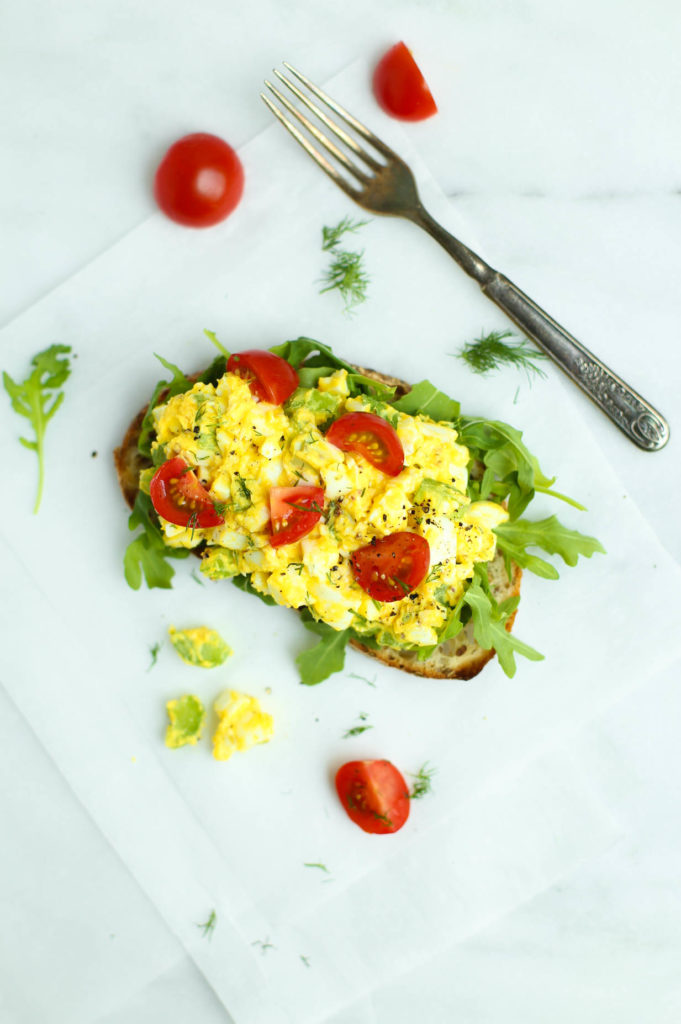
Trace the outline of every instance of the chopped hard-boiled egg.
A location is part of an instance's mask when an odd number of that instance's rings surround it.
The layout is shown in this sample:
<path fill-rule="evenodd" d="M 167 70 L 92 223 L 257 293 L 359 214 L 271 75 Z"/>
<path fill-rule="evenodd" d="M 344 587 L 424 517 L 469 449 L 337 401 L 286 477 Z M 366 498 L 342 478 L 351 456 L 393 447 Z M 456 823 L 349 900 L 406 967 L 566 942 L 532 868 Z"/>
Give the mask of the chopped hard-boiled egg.
<path fill-rule="evenodd" d="M 218 760 L 227 760 L 236 752 L 246 750 L 256 745 L 268 742 L 273 736 L 273 717 L 261 709 L 258 698 L 231 690 L 222 693 L 213 705 L 219 720 L 213 739 L 213 755 Z"/>

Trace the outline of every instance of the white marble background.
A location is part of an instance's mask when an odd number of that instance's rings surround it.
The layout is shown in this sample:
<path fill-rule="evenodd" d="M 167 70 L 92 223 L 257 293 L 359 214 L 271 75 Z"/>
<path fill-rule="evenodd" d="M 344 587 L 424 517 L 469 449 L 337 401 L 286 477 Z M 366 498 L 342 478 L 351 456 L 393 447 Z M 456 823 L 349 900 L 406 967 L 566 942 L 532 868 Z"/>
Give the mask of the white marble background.
<path fill-rule="evenodd" d="M 441 109 L 436 120 L 408 129 L 436 177 L 474 229 L 490 258 L 664 412 L 672 423 L 673 442 L 659 455 L 640 454 L 584 400 L 581 410 L 612 463 L 674 559 L 680 559 L 678 409 L 681 239 L 681 9 L 671 0 L 575 0 L 569 5 L 531 0 L 401 0 L 334 4 L 295 0 L 133 2 L 129 0 L 8 0 L 0 12 L 0 231 L 0 327 L 137 225 L 152 211 L 149 184 L 155 163 L 170 141 L 189 130 L 213 130 L 239 146 L 267 125 L 269 116 L 257 95 L 263 78 L 283 57 L 323 80 L 353 60 L 404 38 L 423 66 Z M 681 954 L 679 680 L 668 675 L 637 691 L 580 735 L 577 751 L 596 788 L 625 829 L 614 848 L 532 901 L 383 996 L 380 1005 L 356 1007 L 342 1021 L 496 1024 L 677 1022 L 681 1017 Z M 9 1024 L 67 1024 L 77 1016 L 102 1024 L 229 1020 L 226 1014 L 85 814 L 7 697 L 0 691 L 2 772 L 21 778 L 23 764 L 33 765 L 31 790 L 20 783 L 0 809 L 0 1020 Z M 116 1001 L 117 977 L 138 970 L 140 991 Z M 134 904 L 134 920 L 118 911 Z"/>

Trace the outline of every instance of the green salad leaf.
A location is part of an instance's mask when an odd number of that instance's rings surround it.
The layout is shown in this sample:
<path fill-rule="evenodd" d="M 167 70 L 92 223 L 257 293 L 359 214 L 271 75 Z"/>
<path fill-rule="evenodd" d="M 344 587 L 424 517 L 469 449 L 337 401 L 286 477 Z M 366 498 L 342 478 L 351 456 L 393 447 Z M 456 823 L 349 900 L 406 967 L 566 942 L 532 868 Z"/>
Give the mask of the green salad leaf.
<path fill-rule="evenodd" d="M 596 552 L 606 553 L 600 542 L 595 538 L 565 527 L 555 515 L 536 522 L 523 519 L 503 523 L 495 528 L 498 549 L 504 556 L 507 572 L 510 577 L 511 571 L 511 560 L 539 576 L 550 579 L 559 579 L 559 573 L 555 567 L 543 559 L 529 553 L 527 547 L 537 547 L 551 554 L 558 554 L 568 566 L 576 566 L 579 555 L 589 558 Z"/>
<path fill-rule="evenodd" d="M 556 477 L 550 479 L 543 473 L 536 458 L 523 443 L 521 432 L 504 422 L 461 416 L 456 424 L 460 440 L 471 452 L 470 469 L 475 470 L 477 462 L 485 468 L 480 480 L 474 474 L 471 483 L 471 496 L 476 500 L 508 501 L 508 510 L 511 520 L 518 519 L 534 496 L 535 492 L 545 493 L 584 511 L 584 506 L 569 497 L 551 489 Z"/>
<path fill-rule="evenodd" d="M 412 386 L 408 393 L 393 403 L 394 407 L 400 411 L 413 416 L 419 414 L 426 415 L 436 421 L 454 421 L 459 416 L 460 404 L 442 392 L 427 380 L 423 380 Z"/>
<path fill-rule="evenodd" d="M 296 659 L 301 681 L 304 685 L 316 685 L 335 673 L 341 671 L 344 666 L 346 648 L 352 631 L 348 629 L 340 631 L 321 621 L 316 620 L 307 609 L 301 609 L 300 616 L 306 629 L 320 637 L 319 642 L 301 653 Z"/>
<path fill-rule="evenodd" d="M 226 366 L 226 355 L 218 355 L 206 370 L 201 374 L 195 377 L 188 377 L 176 365 L 155 353 L 157 358 L 166 369 L 172 373 L 172 380 L 161 380 L 157 382 L 148 405 L 140 430 L 138 442 L 138 449 L 141 453 L 151 459 L 151 447 L 152 435 L 155 429 L 153 411 L 162 396 L 164 401 L 190 390 L 196 382 L 215 383 L 224 374 Z M 207 332 L 210 336 L 213 332 Z"/>
<path fill-rule="evenodd" d="M 46 427 L 63 402 L 64 392 L 60 389 L 70 375 L 70 364 L 67 356 L 72 347 L 60 344 L 53 344 L 33 357 L 31 361 L 32 371 L 23 382 L 16 383 L 8 373 L 3 372 L 3 383 L 14 411 L 28 420 L 34 432 L 34 439 L 19 438 L 20 443 L 26 448 L 36 453 L 38 460 L 38 483 L 36 499 L 33 511 L 36 515 L 41 504 L 44 482 L 44 442 Z"/>
<path fill-rule="evenodd" d="M 506 624 L 516 609 L 519 601 L 519 596 L 511 597 L 500 603 L 496 601 L 490 587 L 485 563 L 476 563 L 474 571 L 473 579 L 463 596 L 463 601 L 470 608 L 474 631 L 474 637 L 483 650 L 495 649 L 502 671 L 511 678 L 516 672 L 515 653 L 521 654 L 533 661 L 543 660 L 543 655 L 522 641 L 506 629 Z"/>
<path fill-rule="evenodd" d="M 242 574 L 240 575 L 234 575 L 230 577 L 231 581 L 238 589 L 251 594 L 259 598 L 264 603 L 268 605 L 274 605 L 277 603 L 271 595 L 260 592 L 252 585 L 249 574 Z"/>
<path fill-rule="evenodd" d="M 171 589 L 174 570 L 167 559 L 174 558 L 179 559 L 186 558 L 191 552 L 187 549 L 177 549 L 166 546 L 149 496 L 138 490 L 133 510 L 127 523 L 131 531 L 142 526 L 142 532 L 130 542 L 124 556 L 124 572 L 127 583 L 132 589 L 139 590 L 144 576 L 148 588 Z"/>

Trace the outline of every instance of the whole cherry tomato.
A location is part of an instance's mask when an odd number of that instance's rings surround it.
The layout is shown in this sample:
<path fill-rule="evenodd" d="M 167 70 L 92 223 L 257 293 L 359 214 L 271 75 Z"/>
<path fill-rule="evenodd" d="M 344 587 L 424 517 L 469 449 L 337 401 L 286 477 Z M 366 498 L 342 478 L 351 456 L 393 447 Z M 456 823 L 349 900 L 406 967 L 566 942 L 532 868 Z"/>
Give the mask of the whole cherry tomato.
<path fill-rule="evenodd" d="M 235 151 L 222 138 L 206 133 L 194 133 L 181 138 L 168 149 L 156 172 L 154 183 L 154 195 L 161 210 L 171 219 L 183 225 L 200 228 L 211 226 L 225 219 L 236 207 L 242 195 L 244 182 L 243 168 Z"/>

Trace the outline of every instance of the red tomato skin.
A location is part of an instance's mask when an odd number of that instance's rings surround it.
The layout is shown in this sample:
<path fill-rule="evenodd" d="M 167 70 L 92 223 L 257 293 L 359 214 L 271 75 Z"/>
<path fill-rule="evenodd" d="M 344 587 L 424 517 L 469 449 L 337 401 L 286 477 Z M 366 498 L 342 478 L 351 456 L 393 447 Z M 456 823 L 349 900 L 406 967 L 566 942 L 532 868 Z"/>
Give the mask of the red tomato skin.
<path fill-rule="evenodd" d="M 354 551 L 351 557 L 351 569 L 356 580 L 369 596 L 380 602 L 391 602 L 403 599 L 421 583 L 429 571 L 430 561 L 430 549 L 427 541 L 419 535 L 408 531 L 400 531 L 381 538 L 375 538 L 367 545 Z M 395 580 L 401 580 L 403 585 L 398 584 Z"/>
<path fill-rule="evenodd" d="M 319 509 L 323 509 L 325 495 L 322 487 L 300 484 L 294 487 L 275 487 L 270 489 L 270 504 L 271 522 L 270 545 L 276 547 L 293 543 L 308 534 L 320 520 L 322 513 L 311 507 L 302 509 L 291 506 L 290 502 L 305 506 L 317 505 Z M 284 520 L 288 520 L 287 526 L 280 526 Z"/>
<path fill-rule="evenodd" d="M 187 466 L 182 458 L 177 457 L 163 463 L 155 473 L 150 484 L 150 497 L 154 508 L 158 515 L 175 525 L 186 526 L 192 525 L 196 528 L 203 529 L 218 526 L 224 523 L 224 517 L 215 511 L 214 502 L 196 476 Z"/>
<path fill-rule="evenodd" d="M 410 51 L 403 42 L 399 42 L 385 53 L 376 66 L 373 77 L 373 92 L 379 104 L 384 111 L 395 118 L 406 121 L 418 121 L 426 119 L 437 113 L 437 106 L 423 76 Z"/>
<path fill-rule="evenodd" d="M 409 791 L 404 778 L 397 768 L 388 760 L 366 760 L 345 763 L 337 772 L 335 782 L 340 801 L 351 820 L 366 832 L 374 834 L 394 833 L 401 829 L 409 817 L 410 801 Z"/>
<path fill-rule="evenodd" d="M 182 137 L 169 148 L 158 167 L 154 178 L 154 196 L 161 210 L 172 220 L 185 226 L 203 228 L 215 225 L 225 219 L 236 207 L 242 196 L 244 184 L 243 168 L 236 152 L 223 139 L 208 133 L 195 133 Z"/>
<path fill-rule="evenodd" d="M 351 451 L 360 454 L 376 468 L 389 476 L 398 476 L 404 467 L 404 451 L 396 431 L 385 419 L 373 413 L 354 412 L 345 414 L 333 423 L 326 434 L 326 440 L 345 451 Z"/>
<path fill-rule="evenodd" d="M 231 354 L 227 363 L 227 371 L 234 373 L 248 380 L 254 397 L 272 404 L 282 405 L 298 387 L 299 379 L 296 370 L 284 359 L 266 350 L 253 349 Z"/>

